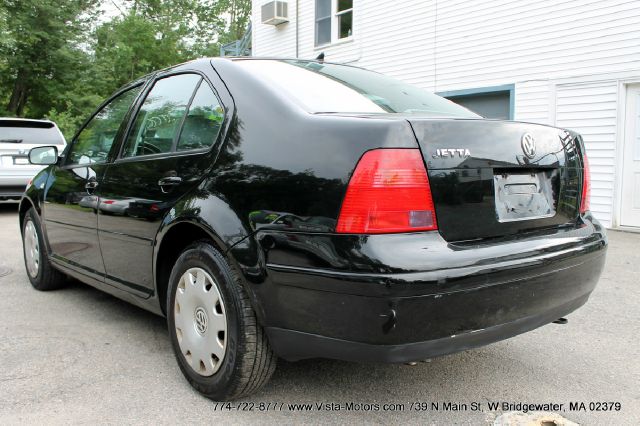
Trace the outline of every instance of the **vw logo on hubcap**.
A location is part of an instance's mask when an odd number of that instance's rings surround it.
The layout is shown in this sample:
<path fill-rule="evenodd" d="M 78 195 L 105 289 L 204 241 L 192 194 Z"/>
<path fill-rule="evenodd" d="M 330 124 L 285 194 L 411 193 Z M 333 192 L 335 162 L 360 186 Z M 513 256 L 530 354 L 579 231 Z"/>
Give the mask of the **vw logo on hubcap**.
<path fill-rule="evenodd" d="M 521 146 L 524 153 L 528 158 L 534 158 L 536 151 L 536 145 L 535 140 L 532 134 L 528 133 L 524 133 L 521 140 Z"/>
<path fill-rule="evenodd" d="M 194 316 L 194 320 L 196 331 L 200 334 L 204 334 L 207 329 L 208 318 L 206 313 L 204 309 L 199 306 L 195 311 Z"/>

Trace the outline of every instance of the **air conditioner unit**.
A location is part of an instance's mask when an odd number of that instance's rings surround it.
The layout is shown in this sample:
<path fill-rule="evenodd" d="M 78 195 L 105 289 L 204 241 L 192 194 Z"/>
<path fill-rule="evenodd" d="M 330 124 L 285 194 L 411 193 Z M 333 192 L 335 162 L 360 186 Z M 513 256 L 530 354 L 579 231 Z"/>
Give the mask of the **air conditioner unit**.
<path fill-rule="evenodd" d="M 275 25 L 279 25 L 283 23 L 289 22 L 288 15 L 288 6 L 287 2 L 283 1 L 271 1 L 261 6 L 261 22 L 264 24 Z"/>

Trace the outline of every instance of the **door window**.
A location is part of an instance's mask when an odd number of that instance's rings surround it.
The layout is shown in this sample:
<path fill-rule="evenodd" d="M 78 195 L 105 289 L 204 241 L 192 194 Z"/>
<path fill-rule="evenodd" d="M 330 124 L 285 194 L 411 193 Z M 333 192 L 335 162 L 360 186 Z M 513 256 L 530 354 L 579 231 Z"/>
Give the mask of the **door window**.
<path fill-rule="evenodd" d="M 218 99 L 209 85 L 203 79 L 189 107 L 180 136 L 177 147 L 177 151 L 181 151 L 208 148 L 214 143 L 220 131 L 224 116 L 224 111 Z"/>
<path fill-rule="evenodd" d="M 194 91 L 202 78 L 195 74 L 181 74 L 158 80 L 149 93 L 139 111 L 134 124 L 124 146 L 123 157 L 131 157 L 156 154 L 167 153 L 172 151 Z"/>
<path fill-rule="evenodd" d="M 103 107 L 87 124 L 78 135 L 70 148 L 67 158 L 67 164 L 87 164 L 105 162 L 120 127 L 131 105 L 137 96 L 140 90 L 140 86 L 128 90 L 120 94 Z"/>

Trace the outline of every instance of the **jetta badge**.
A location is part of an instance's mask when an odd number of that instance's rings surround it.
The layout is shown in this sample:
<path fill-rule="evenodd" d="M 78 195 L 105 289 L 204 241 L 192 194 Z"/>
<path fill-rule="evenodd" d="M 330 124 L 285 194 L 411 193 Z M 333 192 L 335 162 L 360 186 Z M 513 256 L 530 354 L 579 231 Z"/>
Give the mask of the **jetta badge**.
<path fill-rule="evenodd" d="M 469 149 L 457 148 L 443 148 L 439 149 L 436 149 L 435 153 L 431 156 L 434 158 L 452 158 L 456 156 L 462 158 L 466 158 L 471 155 Z"/>
<path fill-rule="evenodd" d="M 524 153 L 527 157 L 531 159 L 535 157 L 536 149 L 536 144 L 533 135 L 527 132 L 522 135 L 521 142 L 521 146 Z"/>

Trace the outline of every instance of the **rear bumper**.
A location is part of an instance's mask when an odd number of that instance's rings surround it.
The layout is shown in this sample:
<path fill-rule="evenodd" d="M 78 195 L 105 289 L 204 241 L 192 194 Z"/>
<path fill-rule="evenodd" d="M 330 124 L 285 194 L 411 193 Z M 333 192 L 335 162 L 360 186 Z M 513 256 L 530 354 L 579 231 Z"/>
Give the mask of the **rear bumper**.
<path fill-rule="evenodd" d="M 495 342 L 533 329 L 566 315 L 584 304 L 595 287 L 604 264 L 606 248 L 606 236 L 598 223 L 590 218 L 581 226 L 547 235 L 482 246 L 459 247 L 447 243 L 436 233 L 413 235 L 396 247 L 393 238 L 387 238 L 383 263 L 375 262 L 379 268 L 394 269 L 402 262 L 406 271 L 418 259 L 406 250 L 417 249 L 423 259 L 436 258 L 438 262 L 421 261 L 410 272 L 360 273 L 270 263 L 269 267 L 270 285 L 258 292 L 264 309 L 264 324 L 273 348 L 280 357 L 290 360 L 318 357 L 360 361 L 407 362 L 455 352 Z M 373 255 L 371 240 L 358 245 L 358 256 Z M 409 243 L 413 239 L 420 240 L 419 244 Z M 318 255 L 317 243 L 312 250 Z M 297 260 L 301 256 L 299 242 Z"/>
<path fill-rule="evenodd" d="M 318 357 L 360 362 L 377 362 L 396 363 L 418 361 L 479 347 L 515 336 L 547 324 L 573 311 L 581 306 L 587 301 L 588 295 L 584 295 L 570 302 L 535 315 L 525 317 L 509 322 L 474 331 L 426 341 L 392 345 L 378 345 L 338 339 L 307 333 L 277 328 L 266 328 L 273 350 L 289 361 Z"/>
<path fill-rule="evenodd" d="M 37 172 L 37 170 L 32 173 L 28 171 L 21 174 L 16 174 L 13 172 L 10 174 L 4 173 L 0 169 L 0 197 L 11 197 L 13 198 L 22 196 L 30 179 L 34 177 Z"/>

